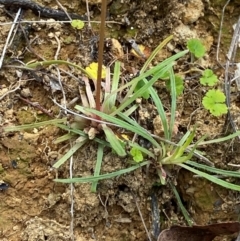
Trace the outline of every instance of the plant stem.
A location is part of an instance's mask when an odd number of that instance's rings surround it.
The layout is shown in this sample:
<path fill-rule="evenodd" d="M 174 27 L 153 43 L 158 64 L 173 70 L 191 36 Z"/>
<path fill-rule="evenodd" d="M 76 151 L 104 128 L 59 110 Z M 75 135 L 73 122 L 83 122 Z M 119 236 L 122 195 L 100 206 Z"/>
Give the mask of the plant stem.
<path fill-rule="evenodd" d="M 102 0 L 101 9 L 101 17 L 100 34 L 99 32 L 100 37 L 98 53 L 98 67 L 97 80 L 96 99 L 96 110 L 100 111 L 101 86 L 101 77 L 102 73 L 103 55 L 104 41 L 105 33 L 105 26 L 106 14 L 107 0 Z"/>

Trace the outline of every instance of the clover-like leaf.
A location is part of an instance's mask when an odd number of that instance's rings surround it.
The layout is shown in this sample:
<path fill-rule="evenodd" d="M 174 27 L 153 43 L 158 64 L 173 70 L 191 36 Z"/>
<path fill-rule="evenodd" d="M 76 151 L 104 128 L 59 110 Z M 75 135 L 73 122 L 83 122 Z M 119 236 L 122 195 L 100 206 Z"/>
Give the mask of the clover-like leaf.
<path fill-rule="evenodd" d="M 131 147 L 130 153 L 132 156 L 134 161 L 138 163 L 143 161 L 143 157 L 142 152 L 138 149 L 134 147 L 132 149 Z"/>
<path fill-rule="evenodd" d="M 207 85 L 209 86 L 213 86 L 218 82 L 218 78 L 217 77 L 213 72 L 211 69 L 206 69 L 203 73 L 202 77 L 200 79 L 200 83 L 205 86 Z"/>
<path fill-rule="evenodd" d="M 88 74 L 91 79 L 96 81 L 97 80 L 98 64 L 99 63 L 94 62 L 93 61 L 90 65 L 85 68 L 85 70 L 86 70 Z M 106 67 L 104 66 L 102 66 L 102 73 L 101 77 L 104 79 L 106 76 Z"/>
<path fill-rule="evenodd" d="M 199 39 L 191 39 L 187 42 L 187 46 L 189 50 L 195 57 L 200 58 L 204 56 L 205 52 L 206 51 L 204 46 Z"/>
<path fill-rule="evenodd" d="M 209 110 L 211 114 L 215 116 L 219 116 L 223 114 L 227 114 L 228 109 L 225 103 L 226 96 L 225 95 L 222 91 L 218 90 L 209 90 L 204 97 L 202 101 L 202 103 L 205 109 Z"/>
<path fill-rule="evenodd" d="M 76 19 L 71 21 L 71 26 L 76 29 L 81 30 L 84 26 L 84 22 L 80 20 Z"/>

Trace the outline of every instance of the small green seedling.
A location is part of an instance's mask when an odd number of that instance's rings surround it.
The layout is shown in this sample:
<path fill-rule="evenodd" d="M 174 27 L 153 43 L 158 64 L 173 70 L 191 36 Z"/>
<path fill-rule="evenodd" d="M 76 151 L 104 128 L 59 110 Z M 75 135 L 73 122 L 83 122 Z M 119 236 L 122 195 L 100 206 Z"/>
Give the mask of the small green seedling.
<path fill-rule="evenodd" d="M 79 20 L 75 19 L 77 20 L 72 20 L 71 22 L 71 26 L 76 29 L 81 30 L 84 26 L 84 22 L 80 20 Z"/>
<path fill-rule="evenodd" d="M 190 39 L 187 43 L 187 47 L 192 54 L 197 58 L 200 58 L 204 56 L 206 51 L 204 46 L 200 40 L 198 39 Z"/>
<path fill-rule="evenodd" d="M 200 79 L 200 83 L 205 86 L 207 85 L 209 86 L 213 86 L 218 82 L 218 78 L 217 77 L 213 72 L 211 69 L 207 69 L 203 71 L 203 74 L 201 78 Z"/>
<path fill-rule="evenodd" d="M 221 116 L 222 114 L 226 114 L 228 110 L 226 105 L 225 102 L 226 97 L 224 93 L 222 91 L 213 89 L 212 90 L 208 90 L 206 94 L 203 98 L 202 103 L 205 109 L 209 110 L 212 115 L 217 116 Z M 192 60 L 194 55 L 195 58 L 200 58 L 204 56 L 206 51 L 204 46 L 199 39 L 191 39 L 187 42 L 187 46 L 192 55 Z M 202 76 L 200 79 L 200 83 L 204 86 L 208 86 L 212 87 L 216 85 L 218 81 L 218 79 L 211 69 L 207 69 L 203 71 L 199 70 L 202 74 Z"/>
<path fill-rule="evenodd" d="M 136 163 L 142 162 L 143 160 L 143 156 L 142 152 L 138 149 L 134 147 L 132 147 L 130 151 L 130 153 L 133 159 Z"/>
<path fill-rule="evenodd" d="M 215 116 L 219 116 L 223 114 L 227 114 L 228 109 L 225 103 L 225 101 L 226 97 L 222 91 L 218 90 L 209 90 L 206 94 L 202 101 L 202 103 L 205 109 L 209 110 L 211 114 Z"/>

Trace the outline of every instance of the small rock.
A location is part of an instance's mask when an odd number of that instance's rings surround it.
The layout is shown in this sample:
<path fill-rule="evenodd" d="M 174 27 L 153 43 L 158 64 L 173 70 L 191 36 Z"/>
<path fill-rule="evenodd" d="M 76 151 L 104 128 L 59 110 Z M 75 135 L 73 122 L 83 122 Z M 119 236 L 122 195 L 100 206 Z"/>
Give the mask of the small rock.
<path fill-rule="evenodd" d="M 198 37 L 196 31 L 192 30 L 189 26 L 182 24 L 180 24 L 174 31 L 174 38 L 176 42 L 180 42 L 182 44 L 186 44 L 186 43 L 189 39 L 196 38 Z"/>
<path fill-rule="evenodd" d="M 32 94 L 29 88 L 23 88 L 20 93 L 22 97 L 27 98 L 31 98 L 32 96 Z"/>
<path fill-rule="evenodd" d="M 204 7 L 203 2 L 200 0 L 190 0 L 187 5 L 183 19 L 183 23 L 186 24 L 190 24 L 196 22 L 203 13 Z"/>

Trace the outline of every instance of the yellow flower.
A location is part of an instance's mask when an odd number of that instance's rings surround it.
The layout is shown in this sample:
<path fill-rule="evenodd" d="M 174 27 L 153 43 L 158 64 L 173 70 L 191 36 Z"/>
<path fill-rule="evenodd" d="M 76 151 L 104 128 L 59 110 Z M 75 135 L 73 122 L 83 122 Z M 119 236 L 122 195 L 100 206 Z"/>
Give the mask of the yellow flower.
<path fill-rule="evenodd" d="M 97 79 L 98 63 L 94 62 L 93 61 L 90 65 L 85 68 L 85 69 L 87 72 L 90 78 L 95 81 L 97 80 Z M 102 79 L 106 78 L 106 68 L 103 64 L 102 68 L 102 72 L 101 77 Z"/>

